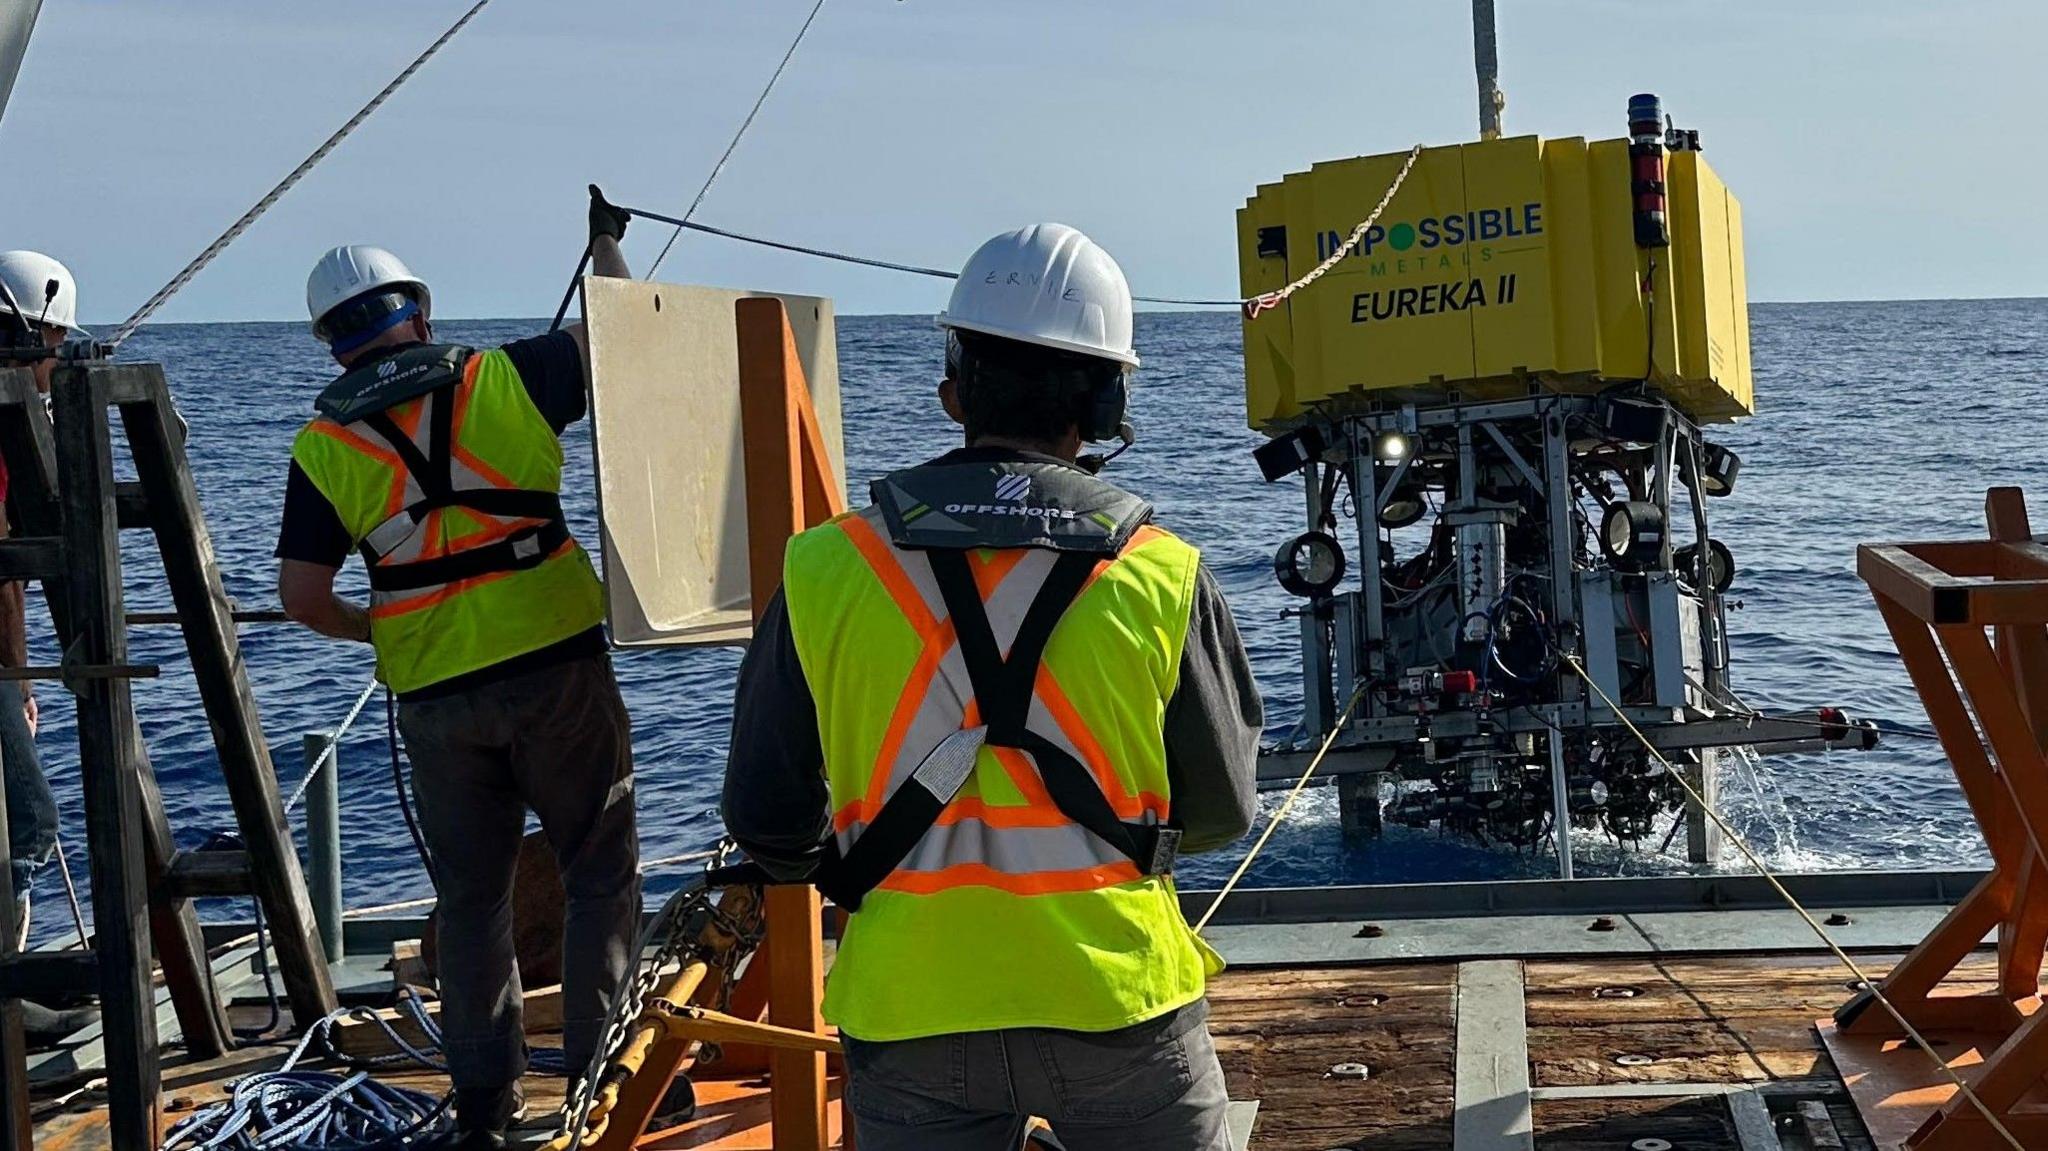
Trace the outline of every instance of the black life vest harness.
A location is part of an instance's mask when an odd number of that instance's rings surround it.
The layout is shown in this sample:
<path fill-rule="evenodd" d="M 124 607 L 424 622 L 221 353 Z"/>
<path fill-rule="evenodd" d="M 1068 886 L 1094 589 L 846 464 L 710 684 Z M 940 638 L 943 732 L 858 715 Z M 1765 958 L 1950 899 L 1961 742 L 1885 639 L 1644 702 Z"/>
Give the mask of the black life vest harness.
<path fill-rule="evenodd" d="M 482 576 L 525 570 L 538 566 L 571 539 L 558 492 L 458 484 L 453 453 L 455 397 L 474 349 L 456 345 L 418 345 L 352 369 L 326 388 L 316 402 L 317 410 L 340 424 L 359 427 L 390 448 L 421 495 L 367 533 L 359 543 L 373 593 L 397 595 Z M 496 518 L 538 520 L 494 541 L 429 559 L 392 559 L 412 541 L 430 513 L 444 509 L 458 509 Z M 424 449 L 390 416 L 390 409 L 406 401 L 424 398 L 428 446 Z"/>
<path fill-rule="evenodd" d="M 1107 843 L 1148 876 L 1171 872 L 1182 834 L 1177 828 L 1122 820 L 1088 767 L 1070 752 L 1027 727 L 1043 651 L 1062 617 L 1083 590 L 1099 561 L 1117 555 L 1130 534 L 1150 518 L 1151 508 L 1141 500 L 1063 465 L 1019 464 L 927 466 L 878 480 L 873 489 L 898 547 L 922 551 L 942 595 L 985 728 L 959 730 L 941 742 L 889 796 L 844 854 L 833 840 L 811 881 L 836 903 L 851 911 L 905 861 L 967 782 L 981 746 L 1016 749 L 1030 756 L 1053 804 L 1065 817 Z M 969 550 L 982 547 L 1014 547 L 1019 538 L 1060 553 L 1024 615 L 1006 658 L 1000 650 L 970 565 Z M 1027 475 L 1059 517 L 1012 516 L 1003 504 L 983 502 L 991 470 L 998 476 Z M 947 488 L 977 491 L 966 499 L 948 499 Z"/>

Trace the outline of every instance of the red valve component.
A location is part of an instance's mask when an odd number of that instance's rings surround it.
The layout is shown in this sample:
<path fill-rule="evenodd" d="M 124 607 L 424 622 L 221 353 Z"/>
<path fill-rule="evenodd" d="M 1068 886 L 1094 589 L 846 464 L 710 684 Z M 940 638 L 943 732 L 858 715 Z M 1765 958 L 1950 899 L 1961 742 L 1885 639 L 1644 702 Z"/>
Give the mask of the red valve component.
<path fill-rule="evenodd" d="M 1468 670 L 1447 672 L 1443 677 L 1443 691 L 1447 694 L 1461 695 L 1474 693 L 1478 686 L 1476 673 Z"/>

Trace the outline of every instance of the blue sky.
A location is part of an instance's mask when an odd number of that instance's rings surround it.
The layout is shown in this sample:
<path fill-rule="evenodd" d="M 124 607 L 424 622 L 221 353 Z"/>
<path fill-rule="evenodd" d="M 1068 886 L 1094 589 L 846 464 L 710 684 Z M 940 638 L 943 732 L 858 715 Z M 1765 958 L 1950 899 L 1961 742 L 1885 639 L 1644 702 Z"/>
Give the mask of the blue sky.
<path fill-rule="evenodd" d="M 1232 213 L 1256 184 L 1323 159 L 1468 139 L 1476 133 L 1468 6 L 1460 0 L 1115 0 L 829 0 L 794 64 L 697 218 L 731 228 L 918 263 L 956 266 L 985 235 L 1035 219 L 1057 219 L 1088 230 L 1120 259 L 1140 293 L 1236 295 Z M 1927 4 L 1922 0 L 1498 0 L 1507 128 L 1547 135 L 1619 136 L 1628 94 L 1653 89 L 1683 124 L 1701 129 L 1710 160 L 1744 201 L 1752 298 L 1792 300 L 2048 295 L 2048 233 L 2041 216 L 2048 166 L 2032 125 L 2048 5 L 2029 0 Z M 160 315 L 165 320 L 300 318 L 305 269 L 331 243 L 374 242 L 394 248 L 434 283 L 438 312 L 451 317 L 549 314 L 581 247 L 583 186 L 595 179 L 623 203 L 680 211 L 810 7 L 810 0 L 496 0 L 458 40 Z M 347 4 L 236 0 L 49 0 L 1 129 L 0 247 L 40 247 L 80 274 L 85 318 L 100 323 L 126 315 L 450 22 L 467 0 L 354 0 Z M 946 285 L 685 237 L 662 278 L 833 295 L 844 313 L 936 311 Z M 663 236 L 643 221 L 628 238 L 628 256 L 643 269 Z"/>

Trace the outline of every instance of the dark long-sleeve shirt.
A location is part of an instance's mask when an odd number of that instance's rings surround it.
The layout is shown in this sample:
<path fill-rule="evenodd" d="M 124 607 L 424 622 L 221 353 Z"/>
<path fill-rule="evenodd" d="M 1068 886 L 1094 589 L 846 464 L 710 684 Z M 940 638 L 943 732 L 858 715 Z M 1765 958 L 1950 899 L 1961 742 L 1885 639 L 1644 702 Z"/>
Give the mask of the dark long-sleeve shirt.
<path fill-rule="evenodd" d="M 830 806 L 815 704 L 798 659 L 785 604 L 779 591 L 760 619 L 740 671 L 722 808 L 726 827 L 749 856 L 780 877 L 794 878 L 807 873 L 830 831 Z M 1189 853 L 1217 850 L 1245 834 L 1256 811 L 1256 758 L 1264 711 L 1244 647 L 1226 600 L 1205 567 L 1199 570 L 1177 687 L 1165 708 L 1164 737 L 1170 796 L 1169 824 L 1183 831 L 1181 851 Z"/>

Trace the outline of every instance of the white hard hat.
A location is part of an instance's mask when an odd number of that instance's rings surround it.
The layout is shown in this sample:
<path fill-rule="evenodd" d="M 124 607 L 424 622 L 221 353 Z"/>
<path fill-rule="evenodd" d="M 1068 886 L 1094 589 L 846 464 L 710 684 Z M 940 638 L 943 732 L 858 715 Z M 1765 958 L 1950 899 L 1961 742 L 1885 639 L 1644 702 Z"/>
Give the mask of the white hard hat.
<path fill-rule="evenodd" d="M 421 316 L 431 319 L 431 295 L 426 283 L 414 275 L 402 260 L 387 250 L 372 245 L 349 245 L 333 248 L 321 257 L 309 275 L 306 292 L 309 317 L 318 335 L 319 321 L 337 306 L 357 297 L 381 288 L 406 288 L 416 297 Z"/>
<path fill-rule="evenodd" d="M 77 322 L 77 292 L 75 279 L 64 265 L 50 256 L 34 251 L 14 250 L 0 253 L 0 278 L 29 321 L 86 334 Z M 0 315 L 11 313 L 4 296 L 0 296 Z M 53 295 L 49 289 L 52 282 L 57 284 Z"/>
<path fill-rule="evenodd" d="M 1133 347 L 1133 304 L 1126 278 L 1109 254 L 1078 230 L 1055 222 L 1029 226 L 997 236 L 977 248 L 962 270 L 945 311 L 937 319 L 938 325 L 1108 359 L 1133 367 L 1140 363 Z"/>

